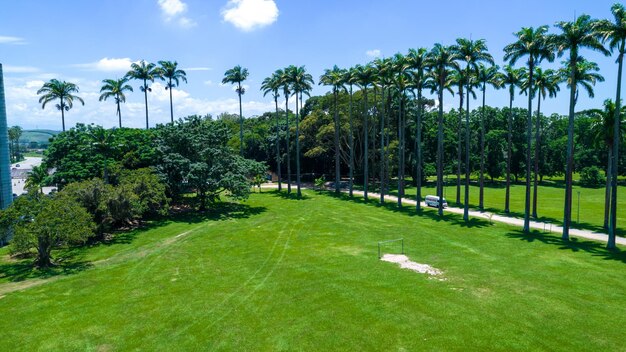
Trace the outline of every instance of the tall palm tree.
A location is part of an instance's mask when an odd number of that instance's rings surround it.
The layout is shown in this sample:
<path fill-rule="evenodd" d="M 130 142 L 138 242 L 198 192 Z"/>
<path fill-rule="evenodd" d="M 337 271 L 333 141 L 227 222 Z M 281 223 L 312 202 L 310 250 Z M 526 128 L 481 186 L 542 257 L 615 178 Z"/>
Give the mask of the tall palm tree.
<path fill-rule="evenodd" d="M 498 90 L 502 85 L 498 72 L 499 68 L 497 65 L 486 67 L 484 65 L 480 64 L 478 68 L 476 77 L 478 82 L 481 86 L 482 94 L 482 102 L 480 126 L 480 132 L 481 136 L 480 141 L 480 164 L 479 187 L 479 208 L 482 212 L 484 208 L 484 180 L 485 146 L 485 125 L 484 127 L 485 113 L 486 87 L 488 84 Z"/>
<path fill-rule="evenodd" d="M 261 89 L 265 97 L 268 93 L 272 93 L 272 96 L 275 102 L 276 133 L 276 158 L 277 168 L 278 186 L 278 190 L 282 191 L 281 174 L 280 151 L 280 130 L 278 104 L 278 99 L 280 96 L 279 92 L 280 88 L 280 75 L 277 70 L 271 76 L 264 79 L 261 85 Z"/>
<path fill-rule="evenodd" d="M 113 130 L 107 130 L 102 127 L 98 126 L 89 131 L 88 136 L 91 140 L 91 146 L 104 158 L 103 175 L 103 179 L 105 183 L 109 184 L 108 169 L 108 160 L 111 153 L 115 147 L 115 135 Z"/>
<path fill-rule="evenodd" d="M 595 142 L 603 148 L 606 148 L 608 156 L 607 161 L 606 177 L 605 200 L 605 207 L 603 228 L 609 229 L 609 218 L 611 206 L 610 204 L 611 198 L 612 170 L 612 158 L 614 138 L 614 117 L 618 115 L 620 120 L 618 124 L 620 126 L 619 135 L 622 136 L 626 131 L 626 126 L 622 123 L 626 114 L 626 107 L 622 106 L 619 113 L 615 115 L 615 110 L 618 106 L 610 99 L 606 99 L 603 104 L 604 109 L 595 109 L 588 111 L 593 117 L 592 131 Z M 618 136 L 618 142 L 622 138 Z"/>
<path fill-rule="evenodd" d="M 406 91 L 410 86 L 411 82 L 411 78 L 408 71 L 410 67 L 408 61 L 402 54 L 399 53 L 394 55 L 392 63 L 393 67 L 393 79 L 394 85 L 397 91 L 398 101 L 398 179 L 398 192 L 397 203 L 400 208 L 402 205 L 402 198 L 404 195 L 405 157 L 406 145 L 406 139 L 405 135 L 406 129 L 406 115 L 405 111 L 406 99 L 405 100 Z"/>
<path fill-rule="evenodd" d="M 543 25 L 535 29 L 532 27 L 523 27 L 521 30 L 514 34 L 518 40 L 508 45 L 504 49 L 505 53 L 504 60 L 509 61 L 512 66 L 521 57 L 528 56 L 529 87 L 529 91 L 532 91 L 533 75 L 535 67 L 543 60 L 554 61 L 554 52 L 552 43 L 547 34 L 548 26 Z M 528 94 L 527 139 L 526 162 L 526 181 L 525 204 L 524 222 L 523 231 L 527 234 L 530 230 L 530 182 L 532 127 L 532 94 Z"/>
<path fill-rule="evenodd" d="M 575 106 L 577 95 L 577 84 L 579 53 L 580 49 L 586 48 L 606 54 L 609 54 L 600 41 L 600 34 L 597 30 L 598 22 L 587 15 L 581 15 L 572 22 L 557 22 L 555 26 L 562 32 L 554 37 L 554 39 L 559 58 L 567 51 L 571 54 L 568 61 L 569 73 L 570 100 L 569 111 L 566 169 L 565 182 L 566 180 L 563 229 L 562 240 L 569 240 L 569 231 L 571 219 L 572 187 L 573 159 L 573 142 Z"/>
<path fill-rule="evenodd" d="M 10 154 L 11 163 L 19 161 L 19 140 L 23 132 L 22 128 L 19 126 L 13 126 L 8 129 L 8 137 L 10 142 L 11 156 Z"/>
<path fill-rule="evenodd" d="M 428 52 L 426 48 L 420 48 L 416 49 L 410 49 L 407 58 L 409 65 L 411 69 L 413 93 L 417 103 L 416 106 L 416 137 L 415 144 L 416 166 L 416 210 L 421 210 L 421 202 L 422 158 L 422 144 L 421 140 L 422 124 L 422 109 L 423 105 L 422 92 L 425 87 L 425 73 L 427 68 L 426 64 L 426 60 Z"/>
<path fill-rule="evenodd" d="M 478 69 L 478 64 L 484 62 L 493 65 L 494 63 L 493 57 L 488 52 L 488 48 L 484 39 L 475 40 L 460 38 L 456 40 L 456 44 L 454 48 L 457 52 L 460 60 L 466 64 L 464 71 L 466 89 L 465 89 L 467 97 L 466 102 L 467 107 L 465 112 L 466 114 L 466 163 L 465 167 L 466 175 L 464 193 L 464 220 L 469 221 L 469 184 L 470 180 L 469 149 L 469 140 L 470 136 L 469 127 L 469 104 L 470 94 L 474 94 L 472 87 L 476 82 L 472 77 Z"/>
<path fill-rule="evenodd" d="M 461 58 L 456 48 L 436 43 L 428 54 L 426 62 L 434 79 L 437 88 L 439 108 L 438 116 L 437 151 L 437 196 L 443 201 L 443 103 L 444 103 L 443 96 L 444 89 L 448 88 L 450 84 L 450 75 L 452 71 L 460 69 L 456 61 Z M 438 215 L 443 216 L 443 202 L 439 200 Z"/>
<path fill-rule="evenodd" d="M 512 147 L 512 138 L 513 102 L 515 94 L 515 87 L 520 87 L 525 70 L 524 68 L 516 69 L 509 65 L 506 65 L 501 74 L 501 78 L 503 85 L 508 86 L 509 94 L 509 110 L 507 122 L 507 163 L 506 180 L 505 203 L 505 213 L 510 213 L 510 179 L 511 169 Z"/>
<path fill-rule="evenodd" d="M 149 127 L 149 120 L 147 93 L 152 91 L 148 84 L 148 81 L 154 82 L 154 80 L 160 77 L 161 72 L 154 63 L 147 63 L 143 60 L 141 60 L 140 63 L 131 63 L 131 70 L 125 76 L 130 79 L 135 79 L 143 82 L 139 89 L 144 93 L 145 104 L 146 122 L 146 129 L 150 128 Z"/>
<path fill-rule="evenodd" d="M 458 90 L 459 102 L 457 132 L 457 166 L 456 189 L 456 200 L 457 206 L 461 206 L 461 181 L 462 151 L 462 143 L 463 121 L 463 107 L 465 80 L 465 75 L 460 71 L 455 71 L 452 75 L 452 79 L 453 85 L 456 85 Z"/>
<path fill-rule="evenodd" d="M 539 67 L 536 67 L 534 77 L 534 90 L 532 94 L 535 95 L 538 91 L 537 108 L 537 117 L 535 121 L 535 137 L 534 160 L 533 198 L 532 205 L 532 218 L 538 219 L 537 210 L 538 186 L 539 165 L 541 140 L 541 101 L 545 100 L 546 96 L 552 97 L 556 97 L 557 92 L 560 90 L 559 85 L 561 78 L 557 71 L 551 69 L 543 70 Z M 527 91 L 529 81 L 526 76 L 522 83 L 522 92 Z"/>
<path fill-rule="evenodd" d="M 357 82 L 356 70 L 353 66 L 344 72 L 343 80 L 344 84 L 349 86 L 349 147 L 350 151 L 349 160 L 349 196 L 352 197 L 353 195 L 354 169 L 354 137 L 352 113 L 353 101 L 353 87 Z"/>
<path fill-rule="evenodd" d="M 222 82 L 222 84 L 237 84 L 236 90 L 238 97 L 239 101 L 240 133 L 240 155 L 243 155 L 243 126 L 242 103 L 241 97 L 245 92 L 245 88 L 240 84 L 246 80 L 249 74 L 248 70 L 246 68 L 242 68 L 239 64 L 231 69 L 227 70 L 224 75 Z"/>
<path fill-rule="evenodd" d="M 58 99 L 60 103 L 56 104 L 56 108 L 61 111 L 62 117 L 62 130 L 65 131 L 65 127 L 64 112 L 70 110 L 73 106 L 74 99 L 78 101 L 84 106 L 84 100 L 80 97 L 73 94 L 79 92 L 79 88 L 76 84 L 64 81 L 60 81 L 56 79 L 52 79 L 44 84 L 36 93 L 41 96 L 38 102 L 42 104 L 42 110 L 50 102 Z"/>
<path fill-rule="evenodd" d="M 103 85 L 100 90 L 101 96 L 100 94 L 99 101 L 105 101 L 112 96 L 115 100 L 115 102 L 117 107 L 116 114 L 118 117 L 119 123 L 119 127 L 122 128 L 121 112 L 120 103 L 124 103 L 126 101 L 126 97 L 124 93 L 126 91 L 133 91 L 133 87 L 127 84 L 128 80 L 127 76 L 119 79 L 106 79 L 102 81 Z"/>
<path fill-rule="evenodd" d="M 175 87 L 179 86 L 181 80 L 187 84 L 186 73 L 183 69 L 178 69 L 178 65 L 176 61 L 158 61 L 160 66 L 161 76 L 162 79 L 167 80 L 166 90 L 169 90 L 170 101 L 170 105 L 171 121 L 173 123 L 173 112 L 172 89 Z"/>
<path fill-rule="evenodd" d="M 335 65 L 332 70 L 326 69 L 323 75 L 320 77 L 319 84 L 332 86 L 334 99 L 334 137 L 335 159 L 335 193 L 340 193 L 340 162 L 339 139 L 340 128 L 338 112 L 338 96 L 339 92 L 343 87 L 343 81 L 346 71 Z"/>
<path fill-rule="evenodd" d="M 617 172 L 618 166 L 620 119 L 618 115 L 621 110 L 620 106 L 621 102 L 621 86 L 623 63 L 624 54 L 626 53 L 626 10 L 622 4 L 616 3 L 610 8 L 614 17 L 614 23 L 606 20 L 600 22 L 597 29 L 601 35 L 604 42 L 608 41 L 610 51 L 617 49 L 618 53 L 617 64 L 618 62 L 618 69 L 616 93 L 616 104 L 614 122 L 612 164 L 611 193 L 609 231 L 609 237 L 606 248 L 615 249 L 616 216 L 617 198 Z"/>
<path fill-rule="evenodd" d="M 287 171 L 287 193 L 291 195 L 291 169 L 290 146 L 290 127 L 288 111 L 289 111 L 288 107 L 289 97 L 291 94 L 291 84 L 286 69 L 280 69 L 273 73 L 277 76 L 279 88 L 282 88 L 283 94 L 285 98 L 285 108 L 286 130 L 286 151 Z"/>
<path fill-rule="evenodd" d="M 300 158 L 299 123 L 299 110 L 298 99 L 302 100 L 302 95 L 305 94 L 308 96 L 314 82 L 312 77 L 306 70 L 304 66 L 296 66 L 290 65 L 285 71 L 287 79 L 291 86 L 291 90 L 295 96 L 296 104 L 296 172 L 297 196 L 301 198 L 301 181 Z"/>
<path fill-rule="evenodd" d="M 391 87 L 393 83 L 392 77 L 393 75 L 393 63 L 391 58 L 379 58 L 373 61 L 373 66 L 377 72 L 374 84 L 380 86 L 381 94 L 380 122 L 380 127 L 379 131 L 380 135 L 380 186 L 379 205 L 384 203 L 387 182 L 386 167 L 386 149 L 385 147 L 387 138 L 385 138 L 385 123 L 387 110 L 386 105 L 386 93 L 388 99 L 391 93 Z"/>
<path fill-rule="evenodd" d="M 364 119 L 364 198 L 367 202 L 368 198 L 369 165 L 369 123 L 368 87 L 374 83 L 375 79 L 375 72 L 372 66 L 368 64 L 367 66 L 358 65 L 354 68 L 356 69 L 357 83 L 363 91 L 364 95 L 363 115 Z"/>

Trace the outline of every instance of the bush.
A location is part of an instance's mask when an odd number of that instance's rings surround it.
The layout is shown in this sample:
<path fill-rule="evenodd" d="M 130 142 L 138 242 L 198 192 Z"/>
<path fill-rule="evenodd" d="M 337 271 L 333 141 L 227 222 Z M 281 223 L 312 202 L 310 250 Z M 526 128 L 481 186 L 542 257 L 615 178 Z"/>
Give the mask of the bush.
<path fill-rule="evenodd" d="M 601 170 L 595 166 L 586 167 L 581 170 L 580 177 L 580 185 L 584 187 L 598 187 L 602 186 L 606 182 L 606 178 L 602 174 Z"/>

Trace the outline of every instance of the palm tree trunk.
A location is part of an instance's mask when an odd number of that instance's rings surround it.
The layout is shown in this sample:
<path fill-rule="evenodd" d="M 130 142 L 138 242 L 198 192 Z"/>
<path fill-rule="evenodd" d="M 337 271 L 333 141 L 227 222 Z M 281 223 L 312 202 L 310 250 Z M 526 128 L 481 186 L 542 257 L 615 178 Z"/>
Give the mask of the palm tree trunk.
<path fill-rule="evenodd" d="M 439 198 L 438 211 L 438 215 L 441 216 L 443 215 L 443 96 L 444 82 L 443 77 L 440 79 L 438 96 L 439 102 L 438 125 L 438 134 L 437 153 L 437 195 Z"/>
<path fill-rule="evenodd" d="M 368 119 L 369 121 L 368 110 L 368 103 L 367 86 L 364 89 L 364 133 L 364 198 L 367 202 L 368 198 L 368 189 L 369 171 L 368 167 L 369 155 L 369 142 L 368 138 L 369 132 Z"/>
<path fill-rule="evenodd" d="M 532 216 L 534 219 L 538 219 L 537 210 L 538 185 L 539 163 L 539 152 L 541 145 L 540 146 L 541 130 L 541 117 L 540 119 L 541 95 L 538 89 L 538 104 L 536 121 L 535 134 L 534 167 L 533 193 Z"/>
<path fill-rule="evenodd" d="M 398 90 L 398 97 L 399 101 L 398 116 L 398 168 L 397 173 L 398 171 L 397 202 L 398 207 L 402 207 L 403 184 L 402 177 L 402 167 L 403 159 L 402 161 L 403 143 L 403 139 L 402 106 L 402 96 L 400 90 Z"/>
<path fill-rule="evenodd" d="M 566 163 L 566 169 L 565 182 L 566 180 L 565 195 L 564 214 L 562 240 L 569 241 L 569 232 L 571 220 L 572 190 L 573 155 L 573 142 L 574 120 L 576 93 L 576 60 L 578 56 L 576 48 L 572 48 L 570 51 L 571 58 L 569 63 L 571 72 L 570 83 L 570 100 L 568 126 L 567 156 Z"/>
<path fill-rule="evenodd" d="M 349 129 L 350 129 L 349 133 L 350 154 L 349 159 L 350 157 L 349 164 L 349 196 L 352 197 L 353 195 L 354 171 L 354 146 L 353 123 L 352 116 L 353 94 L 353 88 L 351 83 L 350 85 L 350 91 L 349 114 Z"/>
<path fill-rule="evenodd" d="M 380 129 L 380 205 L 384 204 L 385 186 L 385 135 L 384 131 L 385 111 L 385 90 L 384 85 L 381 85 L 381 106 Z"/>
<path fill-rule="evenodd" d="M 241 82 L 238 82 L 238 93 L 239 105 L 240 125 L 240 155 L 243 156 L 243 121 L 242 110 L 241 89 Z"/>
<path fill-rule="evenodd" d="M 172 79 L 170 77 L 169 80 L 169 84 L 168 86 L 169 88 L 170 104 L 171 120 L 172 124 L 174 122 L 173 117 L 173 108 L 172 91 L 172 82 L 171 84 Z"/>
<path fill-rule="evenodd" d="M 117 111 L 119 126 L 119 128 L 122 128 L 121 115 L 121 110 L 120 106 L 119 95 L 116 99 L 117 107 Z"/>
<path fill-rule="evenodd" d="M 530 187 L 531 167 L 531 163 L 532 121 L 532 87 L 533 79 L 534 63 L 531 56 L 529 60 L 529 72 L 528 105 L 527 128 L 526 134 L 527 139 L 526 154 L 526 178 L 525 201 L 525 207 L 523 231 L 525 233 L 530 233 Z"/>
<path fill-rule="evenodd" d="M 608 150 L 608 158 L 606 176 L 605 199 L 603 228 L 608 230 L 609 226 L 610 204 L 611 199 L 611 195 L 612 163 L 612 145 L 609 145 Z"/>
<path fill-rule="evenodd" d="M 280 132 L 279 134 L 280 128 L 279 120 L 278 101 L 278 97 L 276 94 L 274 98 L 275 99 L 276 119 L 276 157 L 277 167 L 278 187 L 278 191 L 282 191 L 281 173 L 280 150 Z"/>
<path fill-rule="evenodd" d="M 479 191 L 479 210 L 482 211 L 484 210 L 484 176 L 485 142 L 485 129 L 484 125 L 485 113 L 485 106 L 486 86 L 486 82 L 483 82 L 482 97 L 482 104 L 480 124 L 481 133 L 480 144 L 481 148 L 480 157 L 480 176 L 479 180 L 480 184 Z"/>
<path fill-rule="evenodd" d="M 336 86 L 334 92 L 334 123 L 335 127 L 334 136 L 335 158 L 335 193 L 339 194 L 340 190 L 340 170 L 339 147 L 339 129 L 338 106 L 338 94 Z"/>
<path fill-rule="evenodd" d="M 62 131 L 65 132 L 65 128 L 64 113 L 64 106 L 63 97 L 61 97 L 60 100 L 60 105 L 62 116 Z"/>
<path fill-rule="evenodd" d="M 148 110 L 148 104 L 147 95 L 148 89 L 147 82 L 144 78 L 144 87 L 143 85 L 144 91 L 145 108 L 146 116 L 146 129 L 149 129 L 149 125 Z"/>
<path fill-rule="evenodd" d="M 456 200 L 457 206 L 461 206 L 461 181 L 460 177 L 461 173 L 462 155 L 462 126 L 463 116 L 462 112 L 463 102 L 463 95 L 462 84 L 460 84 L 459 91 L 459 103 L 460 101 L 458 116 L 457 139 L 457 169 L 456 192 Z"/>
<path fill-rule="evenodd" d="M 418 88 L 417 103 L 416 131 L 416 179 L 417 177 L 416 184 L 417 182 L 416 191 L 416 211 L 421 211 L 421 198 L 422 165 L 422 145 L 421 141 L 422 119 L 422 104 L 421 89 Z"/>
<path fill-rule="evenodd" d="M 301 180 L 300 159 L 300 154 L 299 131 L 299 114 L 298 95 L 297 91 L 295 95 L 296 105 L 296 173 L 297 193 L 297 197 L 301 197 Z"/>
<path fill-rule="evenodd" d="M 286 127 L 286 141 L 287 147 L 286 151 L 287 169 L 287 191 L 289 195 L 291 192 L 291 171 L 290 148 L 290 127 L 288 113 L 288 93 L 285 93 L 285 105 Z"/>
<path fill-rule="evenodd" d="M 607 248 L 612 249 L 616 248 L 615 239 L 616 235 L 617 189 L 617 178 L 618 168 L 620 136 L 620 118 L 621 102 L 620 98 L 621 92 L 621 84 L 624 52 L 625 48 L 625 43 L 623 39 L 621 42 L 618 59 L 618 74 L 616 94 L 613 143 L 612 164 L 611 191 L 611 204 Z"/>
<path fill-rule="evenodd" d="M 514 96 L 513 93 L 514 93 L 511 89 L 510 94 L 510 99 L 508 121 L 508 125 L 507 148 L 507 165 L 506 182 L 505 203 L 505 207 L 504 211 L 508 214 L 510 211 L 510 179 L 511 169 L 512 147 L 512 118 L 513 120 L 512 105 Z"/>
<path fill-rule="evenodd" d="M 470 174 L 470 134 L 469 121 L 470 113 L 469 106 L 470 96 L 470 92 L 469 81 L 466 90 L 467 97 L 466 102 L 466 108 L 465 115 L 466 113 L 465 130 L 465 176 L 464 199 L 464 210 L 463 217 L 464 221 L 469 221 L 469 196 Z"/>

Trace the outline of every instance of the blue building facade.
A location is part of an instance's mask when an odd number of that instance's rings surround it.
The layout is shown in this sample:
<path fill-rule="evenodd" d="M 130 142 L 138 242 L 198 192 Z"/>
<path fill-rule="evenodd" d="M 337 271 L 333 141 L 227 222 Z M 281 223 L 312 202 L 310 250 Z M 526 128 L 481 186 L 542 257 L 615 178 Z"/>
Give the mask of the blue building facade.
<path fill-rule="evenodd" d="M 8 133 L 7 119 L 3 75 L 2 65 L 0 62 L 0 209 L 5 209 L 11 204 L 13 199 L 12 194 L 12 182 L 11 178 Z"/>

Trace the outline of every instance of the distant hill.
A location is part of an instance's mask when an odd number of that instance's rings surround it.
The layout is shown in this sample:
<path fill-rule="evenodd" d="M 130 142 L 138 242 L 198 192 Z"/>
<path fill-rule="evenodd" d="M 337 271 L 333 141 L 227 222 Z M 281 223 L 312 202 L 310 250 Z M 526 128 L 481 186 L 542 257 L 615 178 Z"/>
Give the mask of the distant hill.
<path fill-rule="evenodd" d="M 36 142 L 39 146 L 49 144 L 49 139 L 52 137 L 57 135 L 60 131 L 49 130 L 45 129 L 36 129 L 32 130 L 23 130 L 22 135 L 20 138 L 20 144 L 24 144 L 28 145 L 32 143 L 32 142 Z"/>

